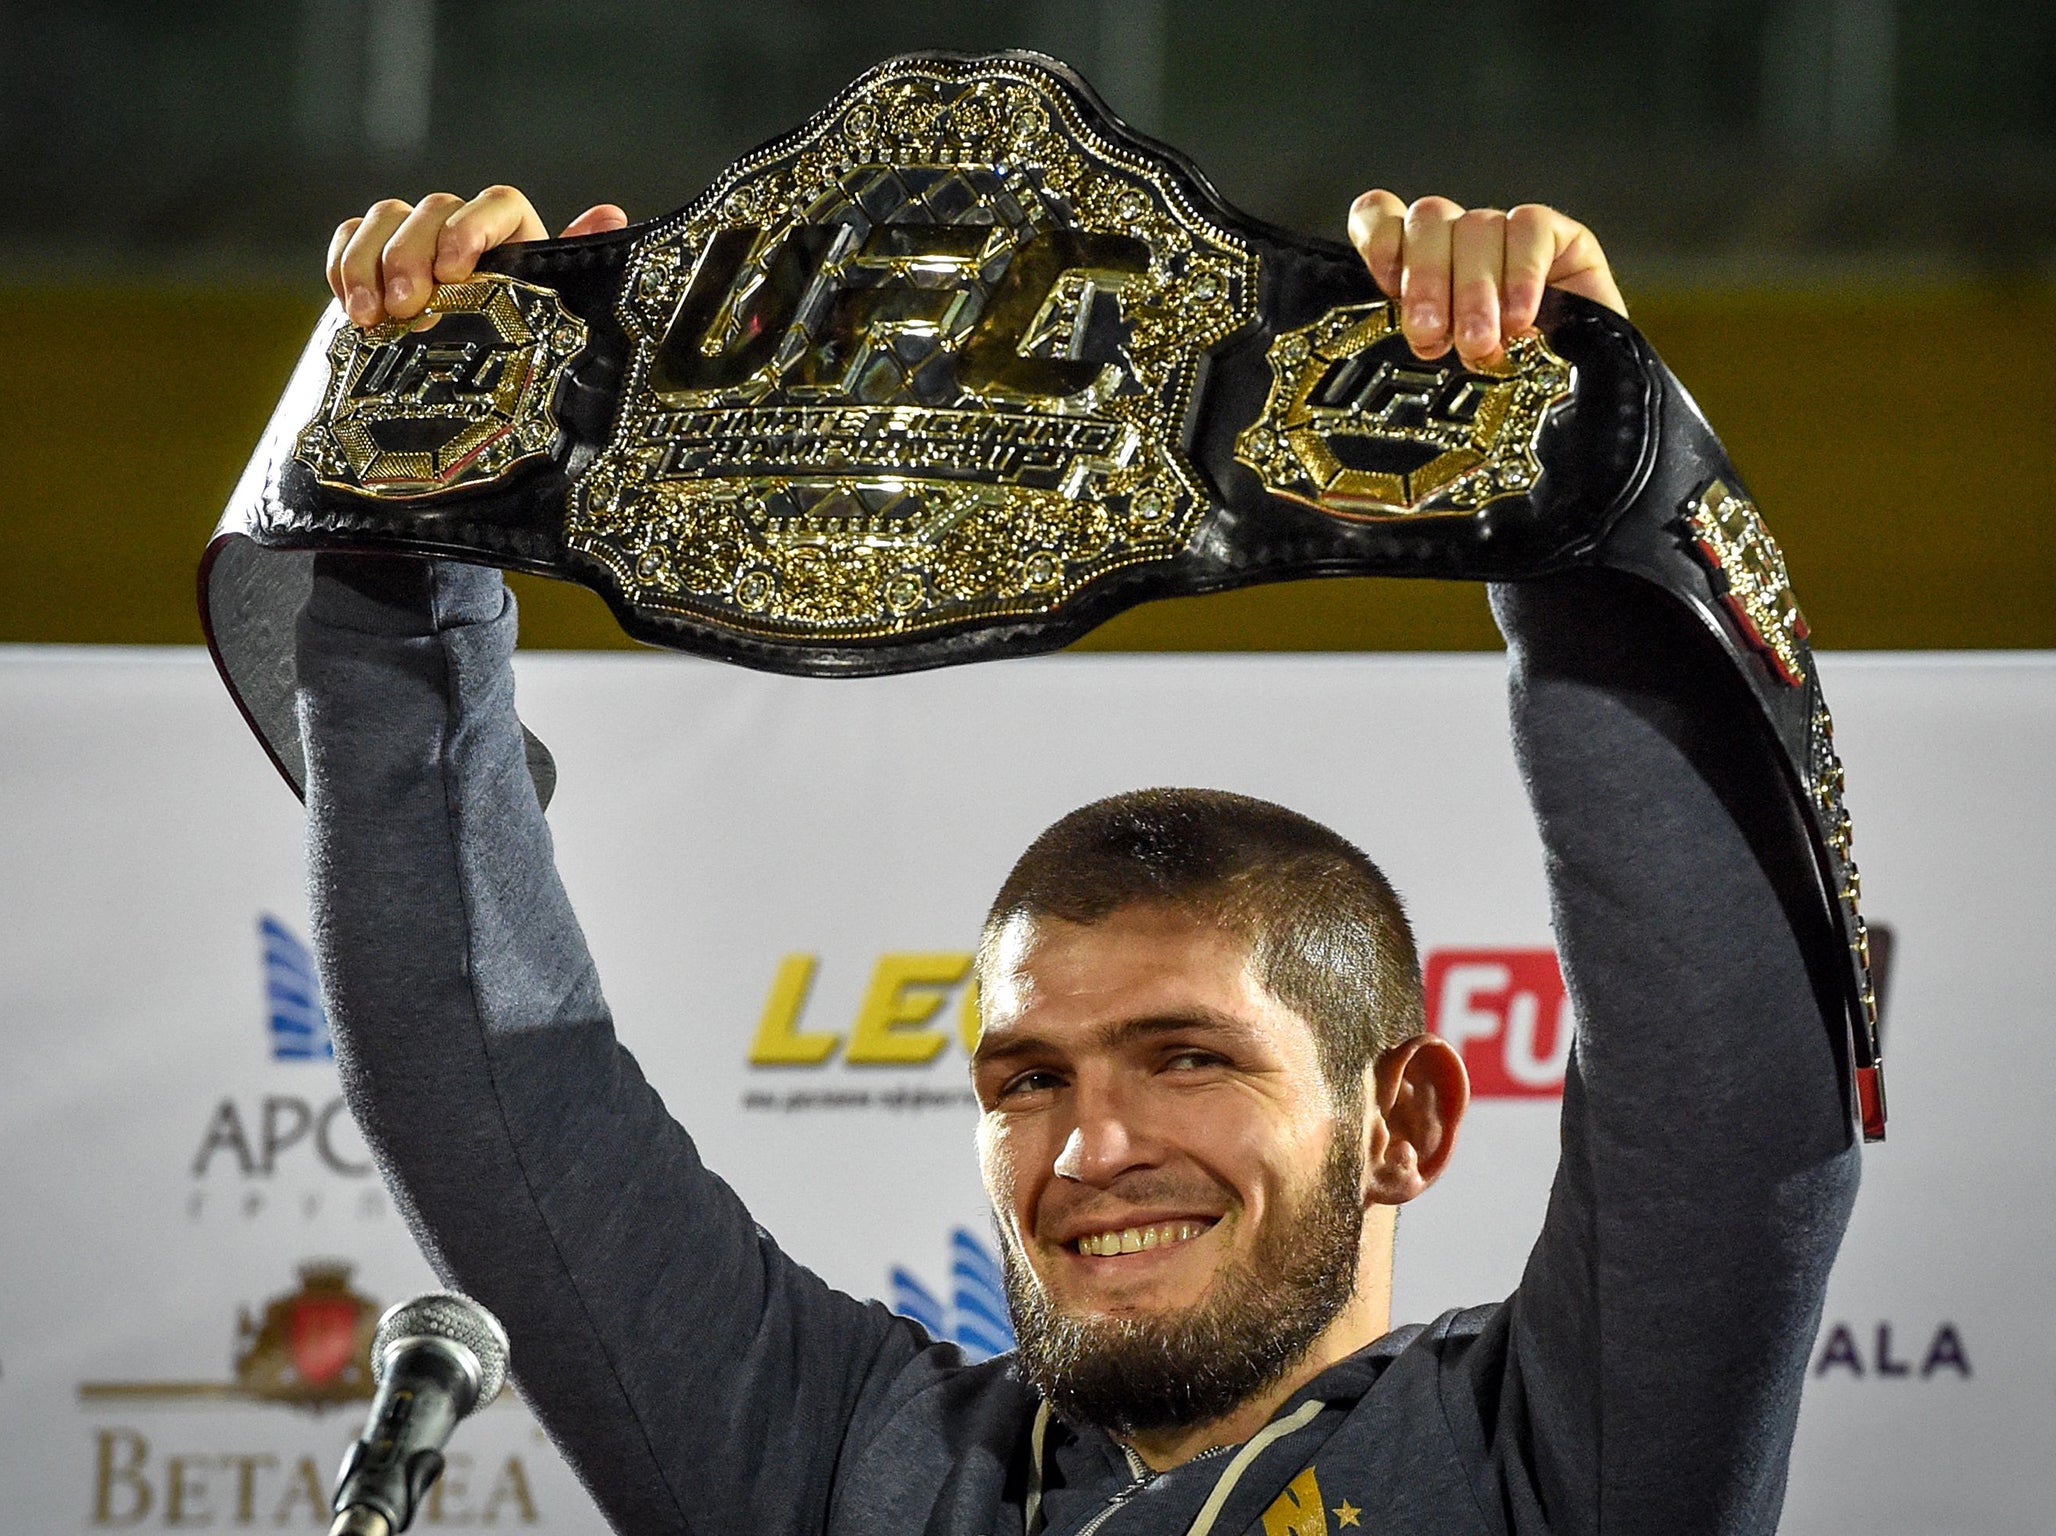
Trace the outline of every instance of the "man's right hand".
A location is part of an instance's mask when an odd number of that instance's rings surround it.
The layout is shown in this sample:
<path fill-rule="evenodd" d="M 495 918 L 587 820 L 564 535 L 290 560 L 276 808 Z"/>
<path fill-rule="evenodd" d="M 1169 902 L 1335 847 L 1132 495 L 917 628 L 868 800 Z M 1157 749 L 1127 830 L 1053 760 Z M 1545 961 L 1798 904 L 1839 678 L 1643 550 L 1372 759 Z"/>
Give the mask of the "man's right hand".
<path fill-rule="evenodd" d="M 447 193 L 432 193 L 413 205 L 397 198 L 375 202 L 364 216 L 343 221 L 330 242 L 327 265 L 328 283 L 353 324 L 366 327 L 388 319 L 411 319 L 425 308 L 437 284 L 459 281 L 471 276 L 481 255 L 507 242 L 545 239 L 547 231 L 528 198 L 513 187 L 496 184 L 468 201 Z M 617 205 L 601 204 L 587 210 L 562 230 L 564 238 L 616 230 L 628 224 L 627 214 Z"/>

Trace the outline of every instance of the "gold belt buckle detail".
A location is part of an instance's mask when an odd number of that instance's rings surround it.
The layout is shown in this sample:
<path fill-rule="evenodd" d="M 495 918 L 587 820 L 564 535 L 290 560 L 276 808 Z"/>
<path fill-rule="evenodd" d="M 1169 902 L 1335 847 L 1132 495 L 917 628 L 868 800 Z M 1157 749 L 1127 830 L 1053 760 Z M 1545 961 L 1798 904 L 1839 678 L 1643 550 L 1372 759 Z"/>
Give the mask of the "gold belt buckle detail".
<path fill-rule="evenodd" d="M 1274 380 L 1263 412 L 1236 440 L 1235 459 L 1258 474 L 1266 490 L 1341 517 L 1368 520 L 1471 512 L 1496 499 L 1527 493 L 1541 474 L 1535 446 L 1551 409 L 1571 394 L 1574 369 L 1537 334 L 1515 338 L 1498 362 L 1469 368 L 1451 356 L 1427 362 L 1413 356 L 1388 302 L 1339 306 L 1311 324 L 1278 335 L 1268 352 Z"/>
<path fill-rule="evenodd" d="M 518 463 L 551 452 L 559 429 L 552 402 L 565 365 L 586 343 L 587 327 L 567 311 L 555 291 L 496 274 L 485 273 L 437 288 L 423 313 L 411 321 L 392 320 L 367 329 L 342 326 L 329 344 L 330 380 L 321 408 L 297 439 L 295 454 L 326 485 L 385 500 L 407 500 L 498 479 Z"/>

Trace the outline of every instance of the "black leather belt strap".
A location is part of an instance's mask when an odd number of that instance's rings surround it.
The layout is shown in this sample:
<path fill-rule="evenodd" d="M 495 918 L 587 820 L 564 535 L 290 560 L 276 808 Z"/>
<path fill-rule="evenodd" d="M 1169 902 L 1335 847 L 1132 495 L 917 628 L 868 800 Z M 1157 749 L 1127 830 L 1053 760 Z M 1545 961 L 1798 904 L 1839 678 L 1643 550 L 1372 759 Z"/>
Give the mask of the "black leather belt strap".
<path fill-rule="evenodd" d="M 1182 156 L 1119 125 L 1075 73 L 1039 55 L 909 55 L 869 71 L 799 130 L 746 156 L 678 214 L 606 235 L 500 248 L 414 322 L 356 331 L 333 308 L 317 330 L 207 552 L 200 598 L 222 674 L 289 781 L 305 777 L 293 713 L 292 631 L 313 550 L 382 550 L 483 562 L 587 584 L 636 638 L 762 669 L 821 676 L 873 675 L 1055 649 L 1136 602 L 1273 581 L 1349 573 L 1514 581 L 1592 564 L 1635 573 L 1699 614 L 1755 697 L 1811 842 L 1849 1016 L 1853 1098 L 1869 1135 L 1883 1131 L 1874 1001 L 1831 724 L 1781 556 L 1705 419 L 1634 327 L 1600 306 L 1552 291 L 1536 328 L 1493 366 L 1415 359 L 1355 252 L 1260 224 L 1228 207 Z M 549 757 L 531 738 L 531 764 L 547 799 Z"/>

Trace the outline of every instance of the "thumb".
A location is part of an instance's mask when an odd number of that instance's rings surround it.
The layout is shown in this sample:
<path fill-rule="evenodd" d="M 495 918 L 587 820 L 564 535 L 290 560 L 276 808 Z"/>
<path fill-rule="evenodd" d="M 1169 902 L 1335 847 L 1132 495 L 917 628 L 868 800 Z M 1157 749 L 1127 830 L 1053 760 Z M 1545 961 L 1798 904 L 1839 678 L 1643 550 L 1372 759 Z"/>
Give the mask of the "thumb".
<path fill-rule="evenodd" d="M 1568 229 L 1559 233 L 1558 246 L 1545 280 L 1548 286 L 1563 289 L 1599 303 L 1625 317 L 1628 311 L 1604 253 L 1590 230 L 1580 224 L 1570 224 Z"/>
<path fill-rule="evenodd" d="M 613 231 L 625 227 L 629 221 L 625 211 L 616 204 L 600 204 L 587 210 L 569 223 L 561 232 L 560 239 Z"/>

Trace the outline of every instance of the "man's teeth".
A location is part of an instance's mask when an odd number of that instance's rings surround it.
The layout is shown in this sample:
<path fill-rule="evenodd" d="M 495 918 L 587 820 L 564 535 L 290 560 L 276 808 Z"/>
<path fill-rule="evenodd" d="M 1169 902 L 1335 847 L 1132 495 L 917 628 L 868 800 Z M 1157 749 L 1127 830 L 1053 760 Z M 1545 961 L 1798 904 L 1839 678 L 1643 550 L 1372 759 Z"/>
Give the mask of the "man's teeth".
<path fill-rule="evenodd" d="M 1079 1254 L 1087 1256 L 1111 1256 L 1142 1251 L 1189 1240 L 1205 1230 L 1204 1224 L 1176 1223 L 1145 1227 L 1133 1227 L 1088 1236 L 1077 1240 L 1076 1247 Z"/>

